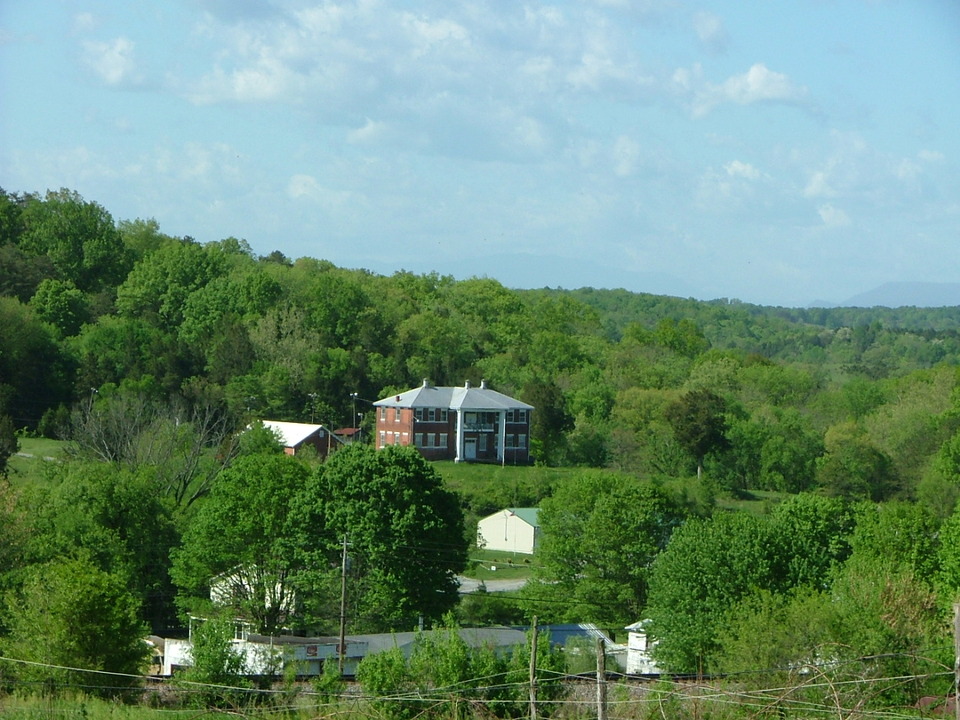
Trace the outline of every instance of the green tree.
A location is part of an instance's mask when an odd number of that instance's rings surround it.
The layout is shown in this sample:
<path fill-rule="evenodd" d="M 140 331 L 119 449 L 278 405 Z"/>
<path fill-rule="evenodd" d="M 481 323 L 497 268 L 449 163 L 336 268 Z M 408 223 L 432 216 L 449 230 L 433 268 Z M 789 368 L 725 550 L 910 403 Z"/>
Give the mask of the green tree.
<path fill-rule="evenodd" d="M 713 668 L 720 648 L 719 635 L 726 614 L 730 608 L 761 587 L 780 590 L 782 558 L 778 556 L 773 526 L 768 519 L 742 513 L 717 514 L 706 520 L 689 520 L 674 532 L 667 547 L 654 561 L 650 574 L 647 612 L 652 621 L 651 633 L 659 642 L 655 651 L 658 662 L 672 672 L 702 672 Z"/>
<path fill-rule="evenodd" d="M 78 193 L 65 189 L 47 192 L 43 200 L 32 195 L 23 209 L 22 217 L 24 228 L 19 247 L 25 251 L 49 257 L 62 279 L 71 281 L 83 292 L 95 292 L 105 288 L 115 287 L 125 278 L 131 267 L 131 255 L 127 250 L 109 212 L 95 202 L 86 202 Z"/>
<path fill-rule="evenodd" d="M 138 599 L 146 621 L 159 633 L 174 624 L 172 587 L 168 575 L 168 552 L 178 541 L 169 506 L 156 494 L 153 474 L 149 469 L 134 471 L 102 463 L 72 462 L 55 468 L 49 472 L 54 483 L 47 491 L 36 491 L 30 496 L 33 531 L 28 548 L 32 562 L 48 562 L 67 557 L 82 557 L 103 571 L 129 580 L 128 590 Z"/>
<path fill-rule="evenodd" d="M 689 318 L 682 318 L 679 322 L 669 318 L 665 318 L 658 323 L 653 335 L 656 343 L 678 354 L 689 358 L 693 358 L 707 351 L 711 345 L 694 321 Z"/>
<path fill-rule="evenodd" d="M 543 584 L 528 591 L 538 596 L 546 593 L 564 600 L 559 615 L 564 621 L 587 620 L 608 624 L 633 622 L 640 617 L 646 602 L 650 567 L 655 557 L 665 548 L 673 530 L 681 523 L 684 513 L 677 503 L 663 490 L 650 483 L 640 483 L 628 476 L 584 472 L 557 485 L 552 496 L 542 501 L 539 517 L 541 540 L 537 550 L 537 578 Z"/>
<path fill-rule="evenodd" d="M 421 617 L 428 621 L 437 620 L 458 603 L 457 575 L 466 567 L 467 549 L 463 516 L 456 496 L 445 488 L 437 471 L 412 447 L 390 446 L 379 451 L 356 443 L 335 452 L 318 471 L 308 487 L 303 505 L 309 514 L 305 526 L 323 526 L 328 532 L 328 545 L 320 550 L 327 559 L 339 556 L 341 538 L 348 537 L 351 563 L 350 600 L 358 628 L 383 630 L 410 627 Z"/>
<path fill-rule="evenodd" d="M 172 577 L 181 590 L 178 602 L 183 609 L 203 608 L 212 589 L 219 602 L 253 623 L 259 632 L 270 634 L 297 622 L 295 577 L 302 557 L 294 544 L 301 538 L 290 502 L 306 485 L 310 470 L 296 458 L 281 454 L 245 456 L 221 473 L 206 500 L 199 508 L 184 533 L 182 546 L 173 553 Z"/>
<path fill-rule="evenodd" d="M 210 619 L 191 621 L 191 646 L 190 652 L 191 666 L 177 672 L 176 682 L 190 692 L 190 704 L 202 707 L 233 707 L 245 705 L 250 696 L 245 690 L 251 685 L 246 678 L 244 656 L 232 646 L 235 635 L 235 621 L 225 617 L 215 617 Z"/>
<path fill-rule="evenodd" d="M 723 398 L 708 389 L 687 392 L 665 409 L 665 417 L 673 429 L 676 439 L 696 461 L 698 479 L 702 477 L 704 457 L 709 453 L 724 449 L 728 446 L 726 413 L 727 405 Z"/>
<path fill-rule="evenodd" d="M 104 695 L 122 695 L 128 690 L 138 688 L 149 650 L 143 640 L 148 630 L 139 617 L 139 601 L 129 590 L 127 578 L 102 570 L 89 560 L 80 557 L 31 566 L 19 591 L 7 593 L 3 617 L 10 632 L 0 645 L 5 656 L 28 662 L 15 668 L 17 679 L 25 685 L 36 684 L 37 690 L 74 691 L 79 689 Z"/>
<path fill-rule="evenodd" d="M 574 419 L 567 409 L 566 399 L 561 389 L 552 381 L 535 378 L 524 386 L 520 397 L 535 408 L 531 415 L 531 453 L 538 462 L 548 465 L 561 465 L 565 454 L 565 433 L 574 428 Z"/>
<path fill-rule="evenodd" d="M 776 506 L 771 514 L 776 542 L 783 559 L 782 566 L 782 579 L 787 587 L 807 586 L 820 590 L 828 586 L 834 573 L 850 555 L 850 540 L 855 524 L 853 511 L 845 502 L 839 499 L 808 493 L 803 493 L 788 498 Z"/>
<path fill-rule="evenodd" d="M 9 458 L 17 453 L 19 449 L 19 442 L 12 419 L 6 415 L 0 415 L 0 477 L 7 477 L 8 471 L 8 464 Z"/>
<path fill-rule="evenodd" d="M 140 318 L 165 330 L 172 330 L 180 325 L 188 298 L 215 278 L 223 276 L 227 272 L 226 258 L 217 245 L 202 246 L 193 242 L 182 241 L 163 245 L 135 266 L 117 292 L 117 308 L 123 318 Z"/>
<path fill-rule="evenodd" d="M 0 408 L 0 412 L 10 416 L 16 427 L 35 427 L 45 411 L 67 401 L 70 393 L 69 385 L 71 364 L 62 347 L 57 344 L 51 328 L 40 320 L 30 307 L 13 298 L 0 297 Z"/>
<path fill-rule="evenodd" d="M 41 282 L 30 302 L 40 319 L 56 327 L 63 336 L 72 336 L 78 333 L 82 325 L 91 318 L 85 295 L 70 281 L 47 279 Z"/>
<path fill-rule="evenodd" d="M 816 483 L 824 493 L 851 499 L 868 499 L 874 501 L 882 501 L 894 495 L 900 484 L 889 456 L 874 446 L 857 424 L 849 422 L 831 428 L 825 435 L 825 453 L 817 461 Z"/>

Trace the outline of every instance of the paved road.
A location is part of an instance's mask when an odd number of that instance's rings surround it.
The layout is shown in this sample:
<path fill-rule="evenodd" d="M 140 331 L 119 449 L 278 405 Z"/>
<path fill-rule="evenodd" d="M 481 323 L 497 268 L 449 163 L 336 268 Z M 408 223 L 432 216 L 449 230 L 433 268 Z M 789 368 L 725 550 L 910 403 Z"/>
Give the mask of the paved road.
<path fill-rule="evenodd" d="M 525 585 L 527 579 L 492 580 L 482 581 L 462 576 L 458 576 L 461 594 L 468 594 L 476 591 L 482 583 L 488 592 L 501 592 L 517 590 Z"/>

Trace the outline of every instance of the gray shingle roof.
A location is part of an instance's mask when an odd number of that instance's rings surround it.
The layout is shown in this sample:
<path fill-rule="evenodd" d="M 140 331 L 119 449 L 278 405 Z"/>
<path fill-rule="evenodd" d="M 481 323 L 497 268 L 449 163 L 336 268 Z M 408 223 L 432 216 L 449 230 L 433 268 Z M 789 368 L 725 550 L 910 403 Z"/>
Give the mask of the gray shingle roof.
<path fill-rule="evenodd" d="M 372 403 L 376 406 L 411 408 L 423 407 L 446 408 L 454 410 L 464 410 L 491 411 L 513 409 L 534 410 L 533 406 L 487 387 L 484 381 L 480 387 L 471 387 L 469 383 L 461 387 L 434 387 L 425 382 L 421 386 Z"/>

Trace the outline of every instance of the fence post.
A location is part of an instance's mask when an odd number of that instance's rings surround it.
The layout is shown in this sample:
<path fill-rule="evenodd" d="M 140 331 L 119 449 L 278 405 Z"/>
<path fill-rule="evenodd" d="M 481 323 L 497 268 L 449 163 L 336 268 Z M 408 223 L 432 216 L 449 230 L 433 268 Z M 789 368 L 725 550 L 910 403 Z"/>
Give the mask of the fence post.
<path fill-rule="evenodd" d="M 596 644 L 596 661 L 597 665 L 596 674 L 597 687 L 596 688 L 597 714 L 598 720 L 607 720 L 606 693 L 605 649 L 602 637 L 597 637 Z"/>

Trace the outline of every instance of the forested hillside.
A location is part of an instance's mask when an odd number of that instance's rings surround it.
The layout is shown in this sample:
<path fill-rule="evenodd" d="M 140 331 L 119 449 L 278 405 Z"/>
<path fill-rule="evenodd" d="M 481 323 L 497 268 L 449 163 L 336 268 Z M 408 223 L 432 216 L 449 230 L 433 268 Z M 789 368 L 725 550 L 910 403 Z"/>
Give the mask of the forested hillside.
<path fill-rule="evenodd" d="M 0 193 L 0 470 L 25 434 L 66 440 L 72 459 L 48 470 L 45 487 L 4 486 L 0 520 L 0 588 L 9 594 L 0 622 L 0 648 L 30 653 L 32 609 L 78 593 L 119 613 L 99 620 L 101 633 L 135 635 L 138 621 L 163 629 L 202 606 L 215 574 L 252 567 L 262 588 L 292 587 L 311 598 L 292 614 L 281 604 L 263 608 L 262 592 L 246 613 L 270 631 L 289 625 L 331 632 L 341 541 L 355 532 L 365 628 L 394 629 L 424 614 L 433 621 L 458 601 L 451 579 L 465 564 L 464 496 L 456 500 L 417 453 L 371 455 L 353 447 L 325 466 L 277 456 L 274 438 L 242 430 L 259 418 L 352 426 L 361 415 L 365 438 L 374 436 L 369 402 L 428 380 L 437 385 L 486 382 L 534 406 L 531 446 L 539 465 L 582 467 L 574 477 L 523 497 L 542 504 L 544 538 L 534 582 L 504 617 L 520 612 L 557 620 L 593 620 L 617 627 L 649 615 L 667 668 L 688 672 L 810 662 L 810 648 L 832 646 L 830 658 L 888 653 L 944 656 L 947 610 L 959 587 L 954 509 L 960 487 L 960 311 L 956 308 L 765 308 L 731 300 L 708 302 L 611 290 L 510 290 L 494 280 L 340 268 L 321 258 L 288 258 L 278 250 L 260 257 L 240 238 L 203 242 L 165 235 L 155 220 L 114 220 L 107 209 L 68 190 L 41 194 Z M 762 490 L 782 501 L 763 515 L 714 512 L 717 497 L 734 501 Z M 429 562 L 410 562 L 416 527 L 434 527 Z M 870 671 L 911 673 L 914 666 L 891 661 Z M 403 497 L 403 512 L 382 513 L 382 507 Z M 271 510 L 245 518 L 249 506 Z"/>
<path fill-rule="evenodd" d="M 245 241 L 232 238 L 206 243 L 164 235 L 154 220 L 115 221 L 103 207 L 65 189 L 44 195 L 0 194 L 0 319 L 4 340 L 0 408 L 7 430 L 23 429 L 54 437 L 75 437 L 95 405 L 104 413 L 136 399 L 215 417 L 233 427 L 253 417 L 322 421 L 335 427 L 353 425 L 351 412 L 369 409 L 365 402 L 428 379 L 439 385 L 483 380 L 536 406 L 534 438 L 540 463 L 614 467 L 648 475 L 684 476 L 702 461 L 722 488 L 801 490 L 837 484 L 829 469 L 847 454 L 873 452 L 885 469 L 856 492 L 864 497 L 914 496 L 924 479 L 931 484 L 930 461 L 954 431 L 952 395 L 960 346 L 956 308 L 796 309 L 759 307 L 732 301 L 703 302 L 615 290 L 511 290 L 486 277 L 463 280 L 398 271 L 390 277 L 338 267 L 322 259 L 254 255 Z M 698 456 L 676 439 L 667 409 L 693 392 L 706 390 L 720 398 L 728 441 Z"/>

